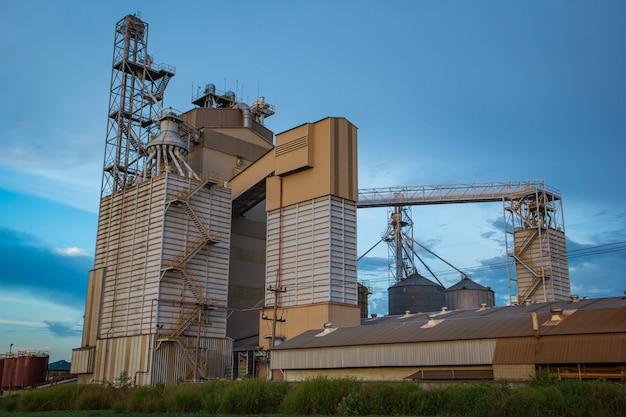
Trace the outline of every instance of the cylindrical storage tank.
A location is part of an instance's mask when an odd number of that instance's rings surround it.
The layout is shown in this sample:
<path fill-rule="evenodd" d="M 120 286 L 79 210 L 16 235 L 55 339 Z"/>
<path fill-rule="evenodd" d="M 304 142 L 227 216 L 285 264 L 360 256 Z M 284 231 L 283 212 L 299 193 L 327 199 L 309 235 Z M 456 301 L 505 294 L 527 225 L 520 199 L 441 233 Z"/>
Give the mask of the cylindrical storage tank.
<path fill-rule="evenodd" d="M 14 381 L 16 372 L 17 362 L 17 357 L 13 356 L 11 357 L 7 357 L 4 359 L 4 363 L 2 375 L 2 379 L 0 384 L 0 388 L 5 389 L 10 389 L 14 387 Z"/>
<path fill-rule="evenodd" d="M 486 308 L 495 306 L 495 300 L 494 291 L 489 287 L 485 287 L 475 282 L 465 275 L 460 281 L 445 291 L 446 301 L 448 308 L 456 310 L 465 309 L 479 309 L 484 304 Z"/>
<path fill-rule="evenodd" d="M 388 289 L 388 306 L 390 315 L 398 315 L 403 314 L 407 311 L 413 313 L 438 311 L 445 306 L 445 289 L 442 285 L 435 283 L 416 273 L 397 283 Z"/>
<path fill-rule="evenodd" d="M 4 367 L 4 362 L 5 358 L 4 357 L 0 357 L 0 384 L 2 380 L 3 369 Z"/>
<path fill-rule="evenodd" d="M 42 354 L 35 355 L 34 353 L 29 355 L 18 356 L 17 361 L 17 368 L 15 373 L 14 386 L 17 388 L 21 388 L 31 386 L 38 383 L 45 382 L 46 378 L 46 373 L 48 365 L 49 356 Z"/>

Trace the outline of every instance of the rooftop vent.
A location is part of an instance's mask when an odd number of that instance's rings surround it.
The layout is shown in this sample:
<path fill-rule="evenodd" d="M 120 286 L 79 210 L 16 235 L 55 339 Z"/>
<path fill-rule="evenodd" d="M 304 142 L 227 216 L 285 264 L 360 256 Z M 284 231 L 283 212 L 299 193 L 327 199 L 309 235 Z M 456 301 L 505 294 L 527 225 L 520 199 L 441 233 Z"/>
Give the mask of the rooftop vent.
<path fill-rule="evenodd" d="M 281 335 L 276 335 L 275 338 L 274 347 L 278 346 L 283 343 L 284 339 L 285 341 L 285 336 Z M 269 335 L 264 335 L 264 339 L 269 340 L 271 341 L 273 337 L 271 336 L 273 335 L 267 334 Z"/>
<path fill-rule="evenodd" d="M 372 313 L 371 316 L 372 320 L 373 319 L 377 318 L 377 314 L 376 313 Z"/>
<path fill-rule="evenodd" d="M 487 304 L 485 303 L 481 303 L 480 306 L 480 310 L 482 311 L 487 309 Z"/>
<path fill-rule="evenodd" d="M 446 313 L 448 310 L 448 308 L 444 306 L 445 307 L 441 307 L 441 313 Z"/>
<path fill-rule="evenodd" d="M 435 314 L 431 314 L 429 315 L 428 316 L 428 320 L 429 322 L 433 322 L 436 321 L 437 317 L 437 315 Z"/>
<path fill-rule="evenodd" d="M 332 322 L 327 322 L 323 324 L 324 329 L 323 330 L 323 331 L 315 335 L 315 337 L 321 337 L 333 332 L 336 330 L 337 330 L 337 328 L 333 328 Z"/>
<path fill-rule="evenodd" d="M 398 318 L 401 319 L 407 318 L 411 316 L 411 314 L 410 310 L 405 310 L 403 315 Z"/>
<path fill-rule="evenodd" d="M 550 313 L 552 314 L 551 319 L 551 321 L 561 321 L 563 318 L 563 309 L 561 308 L 554 307 L 550 309 Z"/>
<path fill-rule="evenodd" d="M 570 296 L 571 302 L 573 302 L 574 303 L 579 301 L 579 296 L 577 295 L 572 295 Z"/>

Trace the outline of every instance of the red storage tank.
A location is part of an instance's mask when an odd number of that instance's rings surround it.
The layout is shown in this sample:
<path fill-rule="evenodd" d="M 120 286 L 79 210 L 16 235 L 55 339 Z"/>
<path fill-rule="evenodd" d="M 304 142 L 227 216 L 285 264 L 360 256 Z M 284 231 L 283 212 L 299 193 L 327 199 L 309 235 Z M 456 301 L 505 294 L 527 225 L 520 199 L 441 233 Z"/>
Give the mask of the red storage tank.
<path fill-rule="evenodd" d="M 45 354 L 28 354 L 24 355 L 18 356 L 17 361 L 17 368 L 15 372 L 14 386 L 17 388 L 21 388 L 34 385 L 38 383 L 45 382 L 46 378 L 46 373 L 49 359 L 49 355 Z"/>
<path fill-rule="evenodd" d="M 4 363 L 2 375 L 2 379 L 0 384 L 0 388 L 5 389 L 10 389 L 14 387 L 14 382 L 17 364 L 17 357 L 13 356 L 14 357 L 7 357 L 4 359 Z"/>
<path fill-rule="evenodd" d="M 4 363 L 4 356 L 2 357 L 0 357 L 0 383 L 1 385 L 3 371 Z"/>

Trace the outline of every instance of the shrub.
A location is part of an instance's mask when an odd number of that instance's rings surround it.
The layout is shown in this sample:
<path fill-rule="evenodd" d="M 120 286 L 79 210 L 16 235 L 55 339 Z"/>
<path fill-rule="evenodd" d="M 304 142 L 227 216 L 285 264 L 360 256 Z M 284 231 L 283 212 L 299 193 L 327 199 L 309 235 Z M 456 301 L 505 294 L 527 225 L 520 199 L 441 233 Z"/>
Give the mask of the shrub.
<path fill-rule="evenodd" d="M 358 393 L 360 384 L 353 379 L 329 379 L 325 377 L 317 377 L 297 384 L 288 391 L 280 407 L 279 412 L 286 414 L 302 415 L 307 414 L 329 415 L 336 414 L 338 406 L 345 396 L 351 393 Z"/>
<path fill-rule="evenodd" d="M 232 381 L 224 393 L 223 400 L 219 408 L 219 413 L 230 414 L 273 414 L 277 413 L 280 405 L 289 387 L 287 383 L 281 382 L 273 382 L 251 379 L 244 379 L 243 381 Z"/>
<path fill-rule="evenodd" d="M 19 395 L 15 394 L 2 398 L 0 398 L 0 410 L 4 410 L 10 412 L 16 410 L 17 406 L 18 400 Z"/>
<path fill-rule="evenodd" d="M 131 411 L 147 413 L 163 413 L 167 411 L 164 392 L 166 387 L 162 384 L 158 384 L 152 387 L 142 386 L 133 388 L 130 392 L 130 397 L 128 403 L 128 407 Z"/>
<path fill-rule="evenodd" d="M 90 388 L 86 385 L 58 385 L 43 389 L 33 389 L 23 392 L 19 397 L 17 407 L 19 411 L 43 411 L 72 410 L 76 400 L 81 393 Z"/>
<path fill-rule="evenodd" d="M 181 413 L 202 411 L 203 407 L 204 386 L 209 384 L 180 384 L 171 390 L 170 395 L 166 396 L 167 408 L 168 412 L 176 412 Z"/>
<path fill-rule="evenodd" d="M 213 381 L 202 385 L 202 410 L 210 414 L 217 414 L 223 401 L 224 394 L 228 387 L 230 382 L 219 380 L 221 381 Z"/>

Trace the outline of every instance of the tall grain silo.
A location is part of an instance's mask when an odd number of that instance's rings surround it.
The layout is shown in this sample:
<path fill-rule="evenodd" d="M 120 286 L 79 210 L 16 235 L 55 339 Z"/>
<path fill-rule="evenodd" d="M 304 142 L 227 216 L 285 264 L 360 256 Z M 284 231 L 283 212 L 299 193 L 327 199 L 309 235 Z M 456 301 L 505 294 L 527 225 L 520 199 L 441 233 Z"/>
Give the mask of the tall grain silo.
<path fill-rule="evenodd" d="M 446 301 L 448 308 L 456 310 L 459 309 L 478 309 L 482 304 L 486 304 L 487 307 L 491 307 L 495 305 L 495 300 L 494 291 L 489 287 L 485 287 L 475 282 L 465 275 L 464 275 L 462 279 L 457 283 L 445 290 Z"/>
<path fill-rule="evenodd" d="M 437 311 L 446 305 L 445 289 L 442 285 L 433 282 L 422 276 L 418 273 L 414 273 L 408 277 L 398 282 L 388 289 L 388 299 L 389 315 L 395 315 L 404 314 L 407 310 L 413 313 Z"/>

